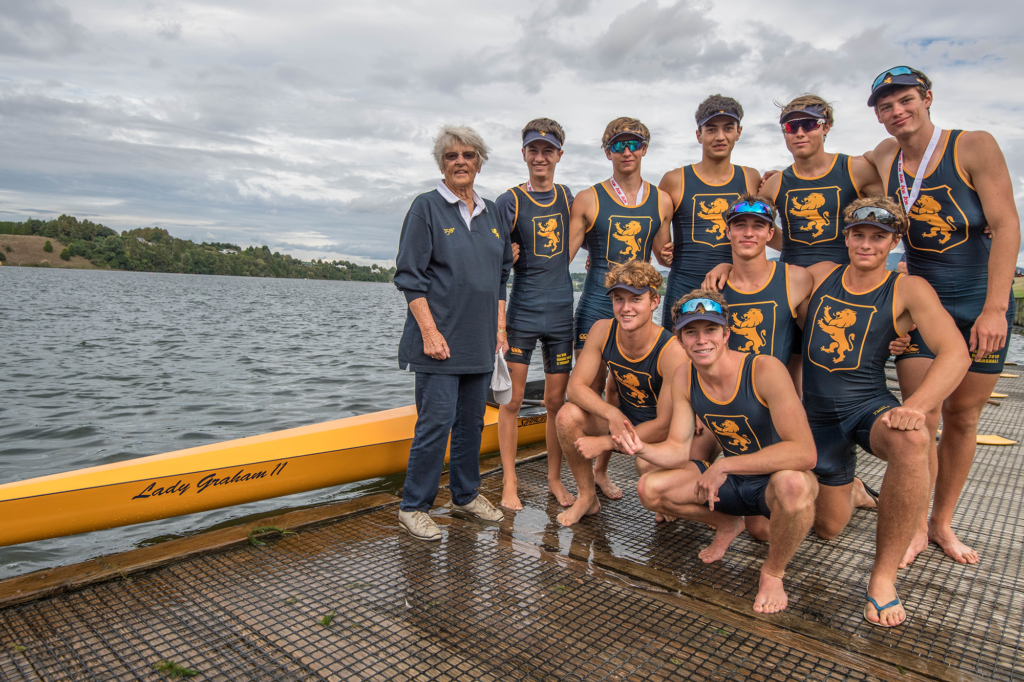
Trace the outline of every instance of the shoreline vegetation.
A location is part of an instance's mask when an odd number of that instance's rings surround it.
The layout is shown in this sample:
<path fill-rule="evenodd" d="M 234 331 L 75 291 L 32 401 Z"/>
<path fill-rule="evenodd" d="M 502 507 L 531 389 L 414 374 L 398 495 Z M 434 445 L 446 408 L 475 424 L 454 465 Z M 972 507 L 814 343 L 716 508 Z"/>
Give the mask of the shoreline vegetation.
<path fill-rule="evenodd" d="M 234 244 L 215 242 L 196 242 L 174 238 L 163 228 L 147 227 L 118 232 L 101 224 L 64 215 L 46 222 L 31 218 L 23 222 L 0 221 L 0 265 L 9 266 L 115 270 L 147 272 L 379 282 L 392 282 L 395 269 L 375 265 L 366 266 L 344 261 L 302 261 L 289 255 L 271 251 L 267 246 L 242 248 Z"/>

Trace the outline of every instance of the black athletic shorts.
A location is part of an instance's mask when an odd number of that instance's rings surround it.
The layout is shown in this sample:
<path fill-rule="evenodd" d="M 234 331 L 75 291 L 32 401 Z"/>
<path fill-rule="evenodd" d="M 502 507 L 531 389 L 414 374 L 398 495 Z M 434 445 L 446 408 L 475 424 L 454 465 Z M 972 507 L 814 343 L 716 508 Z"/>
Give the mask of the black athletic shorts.
<path fill-rule="evenodd" d="M 761 515 L 770 519 L 770 512 L 766 500 L 766 491 L 770 478 L 770 474 L 752 475 L 742 475 L 728 474 L 726 480 L 718 490 L 719 501 L 715 503 L 715 510 L 731 516 L 754 516 Z M 710 465 L 706 462 L 696 460 L 692 460 L 702 473 L 706 472 Z"/>
<path fill-rule="evenodd" d="M 573 329 L 572 310 L 570 306 L 556 314 L 552 312 L 534 314 L 518 313 L 514 322 L 507 323 L 507 336 L 509 348 L 505 355 L 506 362 L 530 365 L 533 352 L 538 341 L 542 344 L 543 365 L 545 374 L 567 373 L 571 371 L 573 352 Z"/>
<path fill-rule="evenodd" d="M 870 444 L 870 434 L 875 421 L 886 412 L 901 404 L 889 391 L 860 401 L 854 407 L 839 407 L 832 398 L 804 394 L 803 400 L 817 451 L 817 464 L 813 471 L 820 484 L 828 486 L 842 486 L 853 482 L 856 469 L 856 454 L 855 449 L 857 445 L 873 455 Z"/>

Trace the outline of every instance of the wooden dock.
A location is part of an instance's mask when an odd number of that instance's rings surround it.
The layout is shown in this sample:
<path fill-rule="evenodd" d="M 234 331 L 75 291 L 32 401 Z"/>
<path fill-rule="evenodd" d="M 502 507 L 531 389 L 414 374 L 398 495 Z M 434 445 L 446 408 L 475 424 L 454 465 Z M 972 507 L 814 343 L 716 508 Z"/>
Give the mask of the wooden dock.
<path fill-rule="evenodd" d="M 0 680 L 162 680 L 177 671 L 195 671 L 194 680 L 958 680 L 1024 680 L 1024 572 L 1024 449 L 1016 446 L 981 446 L 953 526 L 982 555 L 979 566 L 956 565 L 933 546 L 900 574 L 899 589 L 910 617 L 902 628 L 870 627 L 861 617 L 874 544 L 875 512 L 860 509 L 842 536 L 828 543 L 809 535 L 793 561 L 786 579 L 791 601 L 786 613 L 760 617 L 750 609 L 766 547 L 741 534 L 722 562 L 704 566 L 696 554 L 713 537 L 709 529 L 685 522 L 658 524 L 637 502 L 631 461 L 613 457 L 613 475 L 627 494 L 570 530 L 557 526 L 557 504 L 546 496 L 546 464 L 536 451 L 523 451 L 519 471 L 525 509 L 496 526 L 452 517 L 442 508 L 435 515 L 445 534 L 441 543 L 416 542 L 396 527 L 397 498 L 384 494 L 259 521 L 291 530 L 295 534 L 263 536 L 263 546 L 247 542 L 251 523 L 0 582 Z M 985 408 L 980 431 L 1024 441 L 1024 378 L 1004 379 L 996 389 L 1010 396 Z M 857 472 L 870 484 L 879 485 L 885 464 L 865 455 Z M 488 460 L 483 492 L 496 501 L 501 490 L 496 460 Z"/>

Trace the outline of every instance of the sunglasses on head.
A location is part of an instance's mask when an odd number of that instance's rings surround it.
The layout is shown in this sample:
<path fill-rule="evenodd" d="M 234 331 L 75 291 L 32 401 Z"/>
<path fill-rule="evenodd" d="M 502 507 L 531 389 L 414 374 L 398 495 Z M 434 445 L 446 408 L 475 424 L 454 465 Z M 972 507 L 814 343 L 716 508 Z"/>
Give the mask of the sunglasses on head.
<path fill-rule="evenodd" d="M 860 222 L 876 223 L 891 227 L 894 231 L 898 231 L 898 227 L 901 222 L 900 218 L 886 209 L 873 206 L 864 206 L 852 212 L 850 218 L 846 223 L 849 225 Z"/>
<path fill-rule="evenodd" d="M 646 145 L 645 141 L 634 139 L 629 140 L 622 140 L 611 143 L 607 147 L 610 152 L 617 154 L 623 153 L 625 149 L 629 149 L 631 152 L 635 152 Z"/>
<path fill-rule="evenodd" d="M 782 129 L 784 133 L 795 134 L 801 129 L 808 132 L 819 129 L 826 123 L 826 119 L 820 118 L 801 118 L 788 121 L 781 124 Z"/>
<path fill-rule="evenodd" d="M 724 314 L 722 306 L 717 302 L 711 299 L 705 298 L 694 298 L 683 303 L 677 313 L 682 314 L 696 312 L 700 306 L 704 312 L 714 312 L 720 314 Z"/>
<path fill-rule="evenodd" d="M 467 161 L 471 161 L 477 159 L 477 152 L 473 151 L 467 151 L 465 152 L 449 152 L 444 154 L 444 159 L 449 162 L 452 162 L 458 160 L 460 156 Z"/>
<path fill-rule="evenodd" d="M 916 75 L 911 67 L 904 66 L 899 66 L 887 70 L 877 76 L 872 85 L 872 91 L 884 83 L 887 77 L 903 75 Z"/>
<path fill-rule="evenodd" d="M 727 223 L 737 216 L 742 215 L 753 215 L 774 223 L 775 215 L 771 207 L 765 203 L 760 201 L 748 202 L 750 201 L 744 201 L 735 204 L 728 209 L 725 215 L 725 222 Z"/>

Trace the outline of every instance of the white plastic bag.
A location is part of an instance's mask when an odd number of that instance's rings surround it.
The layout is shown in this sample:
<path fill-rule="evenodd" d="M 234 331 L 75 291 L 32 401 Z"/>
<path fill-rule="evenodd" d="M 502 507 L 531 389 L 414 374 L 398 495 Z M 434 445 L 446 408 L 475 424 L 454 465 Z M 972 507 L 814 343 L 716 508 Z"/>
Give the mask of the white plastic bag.
<path fill-rule="evenodd" d="M 499 405 L 504 405 L 510 402 L 512 395 L 512 382 L 503 353 L 499 350 L 496 354 L 495 363 L 490 386 L 494 394 L 495 400 Z"/>

